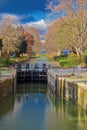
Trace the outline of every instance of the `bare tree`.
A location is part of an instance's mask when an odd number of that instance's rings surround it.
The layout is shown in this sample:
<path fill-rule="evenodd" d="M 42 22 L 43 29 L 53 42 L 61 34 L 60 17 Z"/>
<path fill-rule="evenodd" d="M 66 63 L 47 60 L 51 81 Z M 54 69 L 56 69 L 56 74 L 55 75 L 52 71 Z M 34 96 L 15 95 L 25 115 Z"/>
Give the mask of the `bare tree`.
<path fill-rule="evenodd" d="M 53 25 L 52 23 L 51 26 L 48 27 L 48 33 L 46 35 L 46 41 L 45 46 L 47 53 L 53 56 L 57 55 L 60 51 L 59 52 L 60 48 L 57 42 L 57 29 L 58 31 L 57 26 L 53 21 Z"/>
<path fill-rule="evenodd" d="M 18 25 L 18 22 L 16 18 L 15 17 L 7 16 L 8 17 L 4 17 L 1 22 L 0 25 L 0 35 L 3 40 L 3 52 L 6 57 L 9 57 L 9 55 L 11 52 L 15 52 L 16 48 L 16 44 L 18 44 L 18 40 L 21 35 L 23 35 L 23 28 L 22 27 Z"/>
<path fill-rule="evenodd" d="M 50 10 L 51 14 L 50 16 L 49 14 L 50 19 L 52 16 L 54 20 L 56 18 L 62 19 L 60 20 L 67 26 L 69 26 L 68 31 L 66 26 L 66 34 L 67 32 L 67 31 L 72 32 L 72 34 L 71 39 L 69 36 L 69 40 L 67 36 L 67 40 L 70 44 L 71 48 L 72 48 L 76 51 L 77 55 L 82 55 L 84 50 L 85 50 L 86 47 L 87 49 L 87 36 L 86 38 L 87 32 L 87 9 L 86 11 L 87 4 L 87 0 L 61 0 L 62 1 L 58 0 L 56 0 L 50 1 L 52 0 L 47 0 L 48 6 L 47 4 L 47 9 Z"/>
<path fill-rule="evenodd" d="M 41 53 L 41 41 L 40 40 L 39 31 L 34 28 L 35 27 L 31 27 L 27 25 L 25 27 L 24 25 L 24 30 L 29 32 L 30 34 L 34 36 L 34 43 L 33 48 L 32 48 L 34 53 Z"/>
<path fill-rule="evenodd" d="M 26 43 L 27 41 L 27 52 L 29 56 L 32 56 L 33 54 L 33 50 L 34 40 L 34 36 L 32 35 L 28 32 L 24 32 Z"/>

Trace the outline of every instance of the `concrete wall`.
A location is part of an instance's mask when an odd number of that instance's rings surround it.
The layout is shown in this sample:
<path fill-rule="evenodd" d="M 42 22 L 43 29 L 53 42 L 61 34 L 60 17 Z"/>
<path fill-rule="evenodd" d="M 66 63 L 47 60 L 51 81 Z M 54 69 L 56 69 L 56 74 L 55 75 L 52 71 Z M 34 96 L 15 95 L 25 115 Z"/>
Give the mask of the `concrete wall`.
<path fill-rule="evenodd" d="M 87 109 L 87 87 L 86 89 L 87 85 L 86 86 L 82 83 L 78 83 L 78 104 L 79 104 L 86 109 Z"/>
<path fill-rule="evenodd" d="M 51 72 L 52 73 L 48 73 L 48 85 L 52 92 L 56 94 L 61 97 L 65 97 L 67 99 L 75 102 L 82 106 L 83 108 L 87 109 L 87 84 L 85 84 L 83 80 L 82 82 L 83 79 L 74 78 L 72 81 L 72 77 L 67 77 L 59 76 Z M 87 83 L 87 81 L 85 82 Z"/>
<path fill-rule="evenodd" d="M 15 93 L 16 83 L 16 71 L 13 71 L 13 74 L 9 74 L 9 75 L 4 74 L 0 75 L 0 99 L 1 99 L 8 96 L 9 95 L 14 94 Z"/>

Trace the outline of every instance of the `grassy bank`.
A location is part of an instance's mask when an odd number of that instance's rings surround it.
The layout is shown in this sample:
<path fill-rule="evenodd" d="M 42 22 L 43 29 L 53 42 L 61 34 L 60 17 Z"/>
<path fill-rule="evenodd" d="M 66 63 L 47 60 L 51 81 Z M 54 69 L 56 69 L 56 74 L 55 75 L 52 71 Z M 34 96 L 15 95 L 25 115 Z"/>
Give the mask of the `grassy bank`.
<path fill-rule="evenodd" d="M 0 58 L 0 68 L 4 67 L 8 67 L 14 64 L 15 63 L 19 62 L 23 62 L 29 60 L 29 58 L 27 57 L 21 57 L 15 58 L 9 57 L 11 58 Z"/>
<path fill-rule="evenodd" d="M 54 59 L 55 60 L 59 63 L 61 67 L 66 67 L 66 68 L 70 67 L 74 67 L 78 65 L 83 66 L 83 67 L 86 66 L 86 61 L 84 57 L 85 56 L 79 57 L 77 55 L 72 53 L 73 54 L 65 55 L 55 56 Z"/>

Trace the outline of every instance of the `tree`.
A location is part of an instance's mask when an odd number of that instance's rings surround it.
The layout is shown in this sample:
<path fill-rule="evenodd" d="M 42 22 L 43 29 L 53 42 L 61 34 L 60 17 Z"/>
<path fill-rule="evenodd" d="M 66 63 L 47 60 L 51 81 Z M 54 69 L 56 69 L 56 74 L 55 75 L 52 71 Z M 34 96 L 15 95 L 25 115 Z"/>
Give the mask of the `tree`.
<path fill-rule="evenodd" d="M 48 3 L 47 8 L 48 9 L 49 9 L 51 13 L 50 17 L 51 19 L 53 15 L 53 19 L 57 18 L 61 19 L 62 22 L 67 26 L 69 26 L 68 31 L 66 27 L 66 34 L 69 30 L 70 33 L 72 33 L 71 38 L 70 36 L 68 40 L 68 36 L 67 38 L 70 46 L 74 49 L 78 56 L 83 54 L 83 52 L 87 47 L 87 36 L 86 38 L 87 32 L 87 10 L 86 12 L 87 1 L 85 0 L 60 0 L 62 1 L 58 0 L 47 0 Z"/>
<path fill-rule="evenodd" d="M 41 48 L 41 42 L 39 34 L 39 31 L 37 30 L 33 27 L 31 27 L 27 25 L 25 25 L 24 28 L 25 32 L 29 32 L 33 37 L 34 35 L 34 43 L 32 47 L 33 52 L 36 53 L 41 53 L 42 49 L 41 51 L 42 46 Z"/>
<path fill-rule="evenodd" d="M 3 45 L 2 39 L 0 39 L 0 58 L 1 56 L 1 52 Z"/>
<path fill-rule="evenodd" d="M 3 40 L 3 47 L 2 51 L 4 56 L 7 57 L 9 57 L 10 53 L 15 52 L 17 50 L 16 45 L 18 44 L 18 40 L 21 35 L 23 35 L 24 31 L 22 27 L 23 26 L 18 25 L 18 23 L 16 19 L 10 16 L 6 16 L 8 17 L 4 17 L 1 22 L 0 27 L 0 35 Z"/>
<path fill-rule="evenodd" d="M 59 44 L 57 42 L 57 34 L 58 28 L 57 30 L 58 25 L 57 27 L 58 24 L 54 24 L 56 23 L 54 21 L 49 27 L 48 25 L 48 29 L 47 27 L 48 31 L 46 35 L 46 41 L 45 46 L 47 53 L 53 55 L 53 56 L 57 55 L 60 51 Z"/>
<path fill-rule="evenodd" d="M 27 51 L 27 43 L 24 36 L 20 36 L 18 40 L 18 44 L 16 45 L 17 51 L 15 52 L 19 55 L 22 54 L 22 56 L 24 52 L 25 54 Z"/>
<path fill-rule="evenodd" d="M 32 56 L 33 52 L 34 39 L 34 36 L 32 35 L 28 32 L 24 32 L 25 38 L 27 45 L 27 52 L 29 56 Z"/>
<path fill-rule="evenodd" d="M 68 57 L 67 61 L 72 64 L 73 68 L 73 76 L 75 72 L 75 68 L 78 64 L 79 66 L 80 60 L 79 58 L 76 54 L 72 53 L 68 55 Z"/>

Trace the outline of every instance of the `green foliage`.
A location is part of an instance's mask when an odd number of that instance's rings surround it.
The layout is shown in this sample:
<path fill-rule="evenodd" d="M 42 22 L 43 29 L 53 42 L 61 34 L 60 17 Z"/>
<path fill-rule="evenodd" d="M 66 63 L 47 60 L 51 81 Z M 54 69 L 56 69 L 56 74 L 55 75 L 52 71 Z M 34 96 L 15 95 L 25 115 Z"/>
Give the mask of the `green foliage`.
<path fill-rule="evenodd" d="M 87 55 L 87 49 L 86 49 L 83 54 L 86 55 Z"/>
<path fill-rule="evenodd" d="M 68 21 L 69 24 L 62 23 L 61 26 L 59 26 L 57 34 L 57 41 L 61 50 L 65 49 L 65 47 L 70 48 L 70 40 L 72 36 L 71 27 L 70 23 Z"/>
<path fill-rule="evenodd" d="M 84 55 L 81 55 L 80 58 L 80 63 L 83 64 L 85 63 L 85 59 Z"/>
<path fill-rule="evenodd" d="M 87 55 L 84 55 L 84 61 L 87 67 Z"/>
<path fill-rule="evenodd" d="M 72 63 L 68 62 L 67 59 L 66 60 L 62 60 L 59 62 L 62 67 L 72 67 L 73 66 Z"/>
<path fill-rule="evenodd" d="M 1 51 L 3 46 L 2 39 L 0 39 L 0 40 L 0 49 Z"/>
<path fill-rule="evenodd" d="M 4 74 L 11 74 L 12 72 L 12 70 L 8 69 L 1 69 L 0 72 Z"/>
<path fill-rule="evenodd" d="M 7 67 L 14 64 L 16 62 L 22 62 L 30 60 L 29 59 L 29 57 L 27 56 L 23 56 L 19 58 L 12 58 L 14 57 L 6 58 L 0 58 L 0 68 L 5 67 Z"/>
<path fill-rule="evenodd" d="M 54 59 L 59 62 L 59 64 L 63 67 L 71 67 L 73 65 L 67 61 L 67 55 L 61 55 L 59 56 L 55 56 Z"/>
<path fill-rule="evenodd" d="M 60 56 L 56 56 L 52 57 L 55 58 L 53 59 L 59 62 L 61 60 L 66 60 L 67 59 L 67 55 L 58 55 Z"/>
<path fill-rule="evenodd" d="M 21 54 L 25 53 L 27 50 L 27 44 L 24 36 L 22 36 L 19 38 L 20 42 L 19 50 L 20 54 Z"/>
<path fill-rule="evenodd" d="M 67 62 L 67 58 L 65 57 L 61 57 L 57 60 L 60 62 Z"/>
<path fill-rule="evenodd" d="M 83 58 L 81 57 L 76 56 L 78 55 L 71 53 L 73 54 L 66 55 L 68 56 L 63 55 L 56 57 L 53 58 L 58 61 L 62 67 L 74 67 L 79 64 L 81 63 L 79 62 L 83 62 Z"/>
<path fill-rule="evenodd" d="M 11 64 L 11 60 L 8 58 L 7 57 L 4 61 L 5 66 L 9 66 Z"/>
<path fill-rule="evenodd" d="M 0 67 L 7 67 L 11 65 L 14 61 L 12 59 L 8 58 L 0 58 Z"/>
<path fill-rule="evenodd" d="M 24 35 L 20 36 L 18 40 L 18 44 L 15 45 L 16 49 L 16 53 L 17 57 L 20 57 L 20 54 L 26 53 L 27 49 L 27 44 L 24 36 L 22 36 Z"/>
<path fill-rule="evenodd" d="M 73 67 L 74 67 L 79 64 L 80 64 L 80 59 L 76 54 L 72 53 L 68 55 L 67 61 L 73 65 Z"/>
<path fill-rule="evenodd" d="M 85 63 L 87 67 L 87 49 L 86 49 L 83 54 L 84 63 Z"/>
<path fill-rule="evenodd" d="M 59 62 L 62 67 L 66 65 L 65 64 L 68 62 L 64 61 L 60 61 L 62 62 Z"/>

